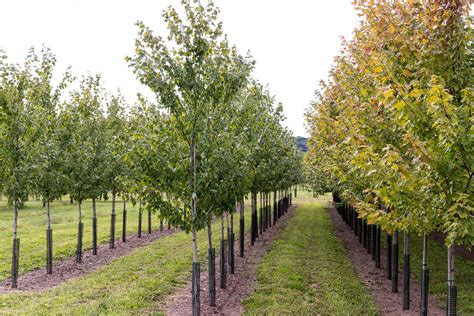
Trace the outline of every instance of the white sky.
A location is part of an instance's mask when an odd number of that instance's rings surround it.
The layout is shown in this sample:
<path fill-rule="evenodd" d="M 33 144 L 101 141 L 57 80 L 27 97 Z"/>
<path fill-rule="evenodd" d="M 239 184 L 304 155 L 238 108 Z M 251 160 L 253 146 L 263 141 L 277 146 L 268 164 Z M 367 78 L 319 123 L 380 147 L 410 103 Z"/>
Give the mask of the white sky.
<path fill-rule="evenodd" d="M 271 92 L 283 103 L 288 126 L 295 135 L 306 135 L 303 113 L 312 99 L 320 80 L 326 79 L 329 68 L 340 47 L 340 35 L 349 39 L 358 19 L 350 0 L 214 0 L 221 10 L 221 20 L 231 43 L 235 44 L 242 54 L 249 50 L 257 62 L 254 77 L 270 87 Z M 30 46 L 38 48 L 43 44 L 52 49 L 58 60 L 58 71 L 63 72 L 70 64 L 75 75 L 101 73 L 107 89 L 113 92 L 120 88 L 130 104 L 135 103 L 137 90 L 146 93 L 146 89 L 140 86 L 123 57 L 133 55 L 136 32 L 135 21 L 142 20 L 158 34 L 167 34 L 160 13 L 170 4 L 180 6 L 179 0 L 30 0 L 8 0 L 1 3 L 0 34 L 0 44 L 12 61 L 21 62 Z"/>

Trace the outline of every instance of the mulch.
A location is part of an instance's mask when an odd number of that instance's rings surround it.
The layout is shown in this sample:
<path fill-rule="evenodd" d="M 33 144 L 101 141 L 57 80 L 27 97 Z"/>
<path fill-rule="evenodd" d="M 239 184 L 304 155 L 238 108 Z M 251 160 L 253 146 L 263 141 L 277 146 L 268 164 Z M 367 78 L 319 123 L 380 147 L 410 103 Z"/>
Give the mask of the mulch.
<path fill-rule="evenodd" d="M 47 274 L 45 268 L 36 270 L 20 275 L 18 281 L 18 289 L 11 289 L 11 280 L 4 281 L 0 283 L 0 293 L 26 291 L 43 291 L 58 285 L 72 278 L 78 277 L 92 272 L 109 263 L 115 258 L 126 255 L 135 249 L 145 246 L 162 237 L 175 233 L 178 229 L 170 229 L 172 230 L 154 231 L 149 234 L 143 231 L 141 239 L 136 235 L 131 235 L 127 237 L 126 242 L 122 242 L 120 238 L 116 240 L 114 249 L 110 249 L 108 243 L 98 246 L 97 251 L 97 255 L 93 255 L 91 250 L 85 251 L 82 258 L 82 263 L 76 263 L 76 256 L 53 262 L 53 274 Z"/>
<path fill-rule="evenodd" d="M 330 207 L 328 211 L 335 227 L 336 234 L 342 242 L 356 272 L 360 279 L 371 292 L 379 315 L 420 315 L 421 285 L 414 281 L 412 276 L 410 282 L 410 310 L 403 310 L 403 271 L 399 270 L 399 288 L 398 293 L 391 293 L 391 280 L 388 280 L 386 274 L 386 251 L 381 251 L 381 269 L 376 268 L 375 265 L 367 251 L 358 241 L 352 230 L 347 226 L 334 207 Z M 429 315 L 446 315 L 446 312 L 438 307 L 435 299 L 430 294 L 428 309 Z"/>
<path fill-rule="evenodd" d="M 233 275 L 228 271 L 227 284 L 226 289 L 220 289 L 219 284 L 220 271 L 219 262 L 218 249 L 216 249 L 216 307 L 209 306 L 208 275 L 208 271 L 201 271 L 200 281 L 201 281 L 200 297 L 201 301 L 201 315 L 208 315 L 216 314 L 223 315 L 243 315 L 244 309 L 241 302 L 252 293 L 256 284 L 256 274 L 257 268 L 267 250 L 275 238 L 286 225 L 294 212 L 296 205 L 294 205 L 289 209 L 287 214 L 280 218 L 276 224 L 266 230 L 263 235 L 259 236 L 253 247 L 250 244 L 250 238 L 246 235 L 245 242 L 245 255 L 243 259 L 239 255 L 239 240 L 235 244 L 235 274 Z M 168 315 L 191 315 L 191 308 L 192 304 L 191 289 L 192 285 L 190 281 L 186 287 L 180 290 L 172 296 L 169 299 L 164 305 L 158 308 L 164 311 Z"/>

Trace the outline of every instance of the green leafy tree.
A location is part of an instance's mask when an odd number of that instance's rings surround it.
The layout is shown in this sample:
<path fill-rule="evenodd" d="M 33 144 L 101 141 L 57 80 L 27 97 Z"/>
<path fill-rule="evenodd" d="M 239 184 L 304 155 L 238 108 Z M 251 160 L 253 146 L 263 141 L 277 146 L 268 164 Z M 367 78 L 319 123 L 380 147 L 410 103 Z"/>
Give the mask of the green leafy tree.
<path fill-rule="evenodd" d="M 27 193 L 30 186 L 30 167 L 27 161 L 29 151 L 30 127 L 26 101 L 30 82 L 27 70 L 23 67 L 8 62 L 4 53 L 0 50 L 0 160 L 2 163 L 2 186 L 9 199 L 13 206 L 14 217 L 13 224 L 12 278 L 12 287 L 16 288 L 17 284 L 19 257 L 18 218 L 18 208 L 27 198 Z"/>
<path fill-rule="evenodd" d="M 106 174 L 107 188 L 111 191 L 112 195 L 111 225 L 110 236 L 110 248 L 115 248 L 116 205 L 116 197 L 118 193 L 122 193 L 122 196 L 125 202 L 125 195 L 126 187 L 125 183 L 126 175 L 128 169 L 125 163 L 124 157 L 128 144 L 127 123 L 125 111 L 125 101 L 120 93 L 116 96 L 112 96 L 107 104 L 107 115 L 105 123 L 106 148 L 107 152 L 106 161 L 107 159 Z"/>
<path fill-rule="evenodd" d="M 78 235 L 77 262 L 81 262 L 83 226 L 82 219 L 82 202 L 91 197 L 93 210 L 92 218 L 93 222 L 93 253 L 96 254 L 97 248 L 97 231 L 96 200 L 106 192 L 106 175 L 107 156 L 105 130 L 105 120 L 101 108 L 103 101 L 103 92 L 100 85 L 100 78 L 88 76 L 83 78 L 80 84 L 80 88 L 72 93 L 70 101 L 62 112 L 61 117 L 64 128 L 64 139 L 68 140 L 66 148 L 66 155 L 68 162 L 66 169 L 68 177 L 68 183 L 71 197 L 78 203 Z"/>
<path fill-rule="evenodd" d="M 53 87 L 51 82 L 56 63 L 56 59 L 49 49 L 43 48 L 39 57 L 34 50 L 30 51 L 27 67 L 30 81 L 27 97 L 27 105 L 31 128 L 30 150 L 28 152 L 27 162 L 31 168 L 32 176 L 32 190 L 43 197 L 46 206 L 47 228 L 46 232 L 47 242 L 47 273 L 52 274 L 52 251 L 53 247 L 50 211 L 50 203 L 65 193 L 66 179 L 64 172 L 64 152 L 61 146 L 60 132 L 58 115 L 61 103 L 61 97 L 64 90 L 72 79 L 70 72 L 66 72 L 58 86 Z"/>
<path fill-rule="evenodd" d="M 205 152 L 200 152 L 199 148 L 205 134 L 207 118 L 218 107 L 222 104 L 222 99 L 232 99 L 244 82 L 248 72 L 247 67 L 242 67 L 240 73 L 231 70 L 236 65 L 228 61 L 233 55 L 234 49 L 230 47 L 222 31 L 222 25 L 218 21 L 218 10 L 211 1 L 206 6 L 200 3 L 192 4 L 182 1 L 186 19 L 182 19 L 174 8 L 170 7 L 163 15 L 169 31 L 167 43 L 162 37 L 154 36 L 151 30 L 139 22 L 139 34 L 136 43 L 136 56 L 128 60 L 139 80 L 155 92 L 161 106 L 166 113 L 169 124 L 168 134 L 179 138 L 187 148 L 188 156 L 187 166 L 189 170 L 181 180 L 181 188 L 171 192 L 175 198 L 183 201 L 185 208 L 190 210 L 190 216 L 186 216 L 180 225 L 193 235 L 193 314 L 199 314 L 199 268 L 196 239 L 196 231 L 205 226 L 208 217 L 206 211 L 197 208 L 198 191 L 206 191 L 205 184 L 201 182 L 199 162 Z M 235 83 L 236 87 L 230 86 L 231 82 Z M 231 91 L 222 91 L 226 87 Z"/>

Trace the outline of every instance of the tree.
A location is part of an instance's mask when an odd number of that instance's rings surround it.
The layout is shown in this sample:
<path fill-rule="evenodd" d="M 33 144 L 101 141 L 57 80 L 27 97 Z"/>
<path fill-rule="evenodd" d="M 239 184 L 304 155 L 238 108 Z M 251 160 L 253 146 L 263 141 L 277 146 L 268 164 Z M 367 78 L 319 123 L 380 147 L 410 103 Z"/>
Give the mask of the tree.
<path fill-rule="evenodd" d="M 97 231 L 96 200 L 105 193 L 106 173 L 106 138 L 104 134 L 104 118 L 100 108 L 103 101 L 103 92 L 100 86 L 100 77 L 85 76 L 81 81 L 79 90 L 74 91 L 71 96 L 71 100 L 62 112 L 61 117 L 64 132 L 63 137 L 68 140 L 66 152 L 68 162 L 66 169 L 71 197 L 78 202 L 78 228 L 77 263 L 81 263 L 82 253 L 82 238 L 83 234 L 82 211 L 82 204 L 85 199 L 91 198 L 93 210 L 93 254 L 97 254 Z"/>
<path fill-rule="evenodd" d="M 163 38 L 153 35 L 151 30 L 142 23 L 138 22 L 139 34 L 136 43 L 136 57 L 127 58 L 138 79 L 156 94 L 161 106 L 168 113 L 170 122 L 168 135 L 179 136 L 187 147 L 189 161 L 187 163 L 189 172 L 183 180 L 189 183 L 186 190 L 179 189 L 172 195 L 185 202 L 185 208 L 189 207 L 192 214 L 181 223 L 193 235 L 193 314 L 199 314 L 199 266 L 197 250 L 196 231 L 204 227 L 208 217 L 205 210 L 199 210 L 197 206 L 197 191 L 206 191 L 205 186 L 201 183 L 198 164 L 201 156 L 207 154 L 199 151 L 199 143 L 206 141 L 202 137 L 206 129 L 207 116 L 221 105 L 222 98 L 231 99 L 245 82 L 248 71 L 247 67 L 241 68 L 241 73 L 230 71 L 235 65 L 228 61 L 234 50 L 229 45 L 222 31 L 222 25 L 218 21 L 218 10 L 211 1 L 205 6 L 200 3 L 192 4 L 182 0 L 185 14 L 185 21 L 181 18 L 175 9 L 171 7 L 163 14 L 169 33 L 167 43 Z M 225 87 L 236 92 L 223 91 Z M 236 86 L 230 86 L 229 82 L 235 82 Z M 245 66 L 246 61 L 240 63 Z"/>
<path fill-rule="evenodd" d="M 112 96 L 107 104 L 107 116 L 105 121 L 106 131 L 106 142 L 107 158 L 106 175 L 107 187 L 112 193 L 111 227 L 110 232 L 110 248 L 115 248 L 115 232 L 116 216 L 115 212 L 116 206 L 116 197 L 118 193 L 122 193 L 122 196 L 125 202 L 124 192 L 125 188 L 124 182 L 126 177 L 127 167 L 125 164 L 124 157 L 128 145 L 127 124 L 125 113 L 125 101 L 120 93 L 116 96 Z M 124 215 L 124 222 L 126 218 Z"/>
<path fill-rule="evenodd" d="M 356 6 L 364 17 L 364 22 L 356 32 L 353 40 L 347 44 L 330 73 L 330 80 L 323 85 L 323 92 L 308 117 L 311 128 L 310 155 L 307 160 L 314 174 L 325 175 L 329 183 L 347 199 L 356 205 L 360 216 L 387 229 L 404 231 L 407 239 L 409 231 L 425 234 L 435 230 L 445 232 L 448 249 L 449 266 L 453 267 L 451 247 L 454 243 L 472 245 L 472 197 L 472 136 L 472 114 L 470 103 L 472 99 L 472 26 L 467 14 L 470 6 L 459 1 L 445 1 L 428 3 L 395 1 L 378 3 L 362 2 Z M 453 272 L 449 271 L 449 314 L 455 311 Z"/>
<path fill-rule="evenodd" d="M 22 67 L 7 62 L 5 54 L 0 50 L 0 156 L 2 163 L 2 185 L 9 200 L 13 205 L 14 218 L 13 223 L 12 279 L 12 288 L 16 288 L 17 284 L 19 261 L 20 238 L 18 238 L 18 206 L 26 200 L 30 179 L 30 167 L 27 162 L 27 158 L 29 149 L 29 137 L 30 129 L 26 103 L 26 97 L 28 92 L 29 84 L 28 72 Z"/>
<path fill-rule="evenodd" d="M 51 82 L 56 63 L 55 57 L 48 48 L 42 48 L 41 56 L 37 56 L 34 50 L 30 50 L 28 64 L 28 74 L 30 82 L 30 91 L 27 95 L 27 104 L 31 125 L 31 138 L 27 161 L 31 168 L 32 175 L 32 189 L 41 195 L 46 205 L 47 228 L 46 233 L 47 244 L 46 249 L 46 267 L 48 275 L 52 273 L 52 266 L 53 232 L 51 224 L 50 207 L 51 202 L 65 193 L 66 183 L 66 177 L 64 173 L 64 153 L 61 147 L 60 130 L 58 116 L 62 93 L 73 78 L 68 70 L 57 87 L 53 87 Z"/>

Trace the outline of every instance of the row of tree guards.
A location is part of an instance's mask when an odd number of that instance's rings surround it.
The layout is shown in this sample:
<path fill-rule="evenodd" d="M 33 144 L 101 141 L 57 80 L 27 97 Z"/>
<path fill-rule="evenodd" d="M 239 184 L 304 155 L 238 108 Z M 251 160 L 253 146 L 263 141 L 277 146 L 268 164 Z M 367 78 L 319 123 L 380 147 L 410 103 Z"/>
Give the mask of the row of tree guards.
<path fill-rule="evenodd" d="M 381 269 L 381 234 L 382 230 L 380 226 L 376 224 L 371 224 L 365 219 L 359 218 L 357 211 L 353 205 L 347 201 L 343 200 L 336 192 L 333 192 L 333 199 L 335 203 L 337 211 L 347 225 L 354 233 L 354 235 L 367 251 L 370 254 L 376 268 Z M 391 289 L 392 293 L 399 293 L 399 231 L 395 230 L 392 232 L 385 232 L 386 238 L 386 267 L 385 265 L 387 279 L 391 281 Z M 410 232 L 403 232 L 403 310 L 410 310 Z M 423 247 L 420 306 L 420 315 L 428 315 L 429 274 L 429 270 L 427 264 L 427 234 L 423 235 Z M 448 286 L 447 315 L 456 315 L 456 287 L 453 281 Z"/>
<path fill-rule="evenodd" d="M 252 193 L 251 241 L 251 246 L 255 243 L 259 235 L 263 234 L 266 230 L 276 223 L 279 218 L 284 215 L 292 204 L 292 194 L 287 191 L 274 191 L 273 196 L 273 205 L 271 204 L 272 196 L 271 192 L 260 193 L 260 205 L 257 213 L 257 193 Z M 226 212 L 221 214 L 220 267 L 220 288 L 226 289 L 227 265 L 231 274 L 235 272 L 235 253 L 234 249 L 235 239 L 233 220 L 234 212 Z M 208 258 L 209 278 L 210 306 L 215 306 L 215 248 L 212 247 L 211 222 L 208 222 L 209 246 Z M 14 237 L 13 242 L 12 269 L 11 280 L 12 288 L 18 288 L 18 280 L 20 245 L 20 238 Z M 49 220 L 46 232 L 46 274 L 53 274 L 53 230 Z M 244 201 L 236 203 L 236 213 L 240 214 L 240 220 L 239 256 L 244 257 L 245 226 L 244 215 Z M 77 239 L 76 262 L 81 264 L 83 253 L 83 240 L 84 224 L 81 219 L 78 223 L 78 234 Z M 112 201 L 109 247 L 114 250 L 116 241 L 115 226 L 116 228 L 115 196 Z M 92 205 L 93 210 L 92 231 L 92 254 L 97 256 L 97 228 L 96 203 L 94 199 Z M 122 242 L 126 242 L 127 230 L 127 215 L 126 202 L 124 199 L 122 214 Z M 143 210 L 141 201 L 139 201 L 137 236 L 142 237 Z M 147 233 L 152 234 L 152 211 L 148 208 L 147 217 Z M 160 232 L 164 229 L 163 220 L 160 218 Z M 168 222 L 168 229 L 171 229 L 171 223 Z M 46 203 L 49 215 L 49 203 Z M 295 187 L 295 196 L 297 191 Z M 227 238 L 224 237 L 227 232 Z"/>
<path fill-rule="evenodd" d="M 251 223 L 250 236 L 251 246 L 254 246 L 258 239 L 262 235 L 283 216 L 287 213 L 292 203 L 292 195 L 291 190 L 281 190 L 272 192 L 251 193 Z M 236 203 L 235 211 L 228 211 L 224 212 L 220 215 L 221 231 L 219 254 L 219 264 L 220 270 L 219 283 L 220 289 L 226 289 L 228 272 L 231 274 L 235 274 L 235 235 L 233 229 L 233 217 L 234 213 L 240 215 L 239 224 L 239 256 L 243 258 L 245 253 L 245 231 L 244 200 Z M 208 279 L 209 305 L 213 307 L 216 306 L 216 250 L 212 245 L 211 221 L 209 220 L 207 226 L 209 247 L 208 250 Z M 200 314 L 200 308 L 196 308 L 200 302 L 199 296 L 195 295 L 200 288 L 199 270 L 199 265 L 193 265 L 192 287 L 193 305 L 193 313 Z"/>
<path fill-rule="evenodd" d="M 13 239 L 12 256 L 11 282 L 12 288 L 18 288 L 18 279 L 20 248 L 20 239 L 15 235 Z M 53 274 L 53 229 L 51 225 L 51 221 L 48 221 L 46 232 L 46 274 Z M 84 224 L 80 216 L 78 224 L 77 244 L 76 253 L 76 262 L 81 264 L 84 249 L 83 240 Z M 116 236 L 116 225 L 115 196 L 112 201 L 109 247 L 113 249 L 115 248 Z M 97 233 L 96 201 L 93 200 L 92 205 L 93 210 L 92 225 L 92 254 L 97 256 L 97 245 L 98 247 Z M 122 234 L 121 238 L 122 242 L 126 242 L 127 234 L 127 217 L 126 200 L 123 201 L 122 220 Z M 143 209 L 141 201 L 139 201 L 137 235 L 140 239 L 142 237 L 143 227 L 142 221 L 143 217 Z M 152 234 L 152 213 L 151 209 L 148 209 L 147 216 L 147 233 Z M 46 203 L 48 218 L 50 213 L 50 203 Z M 164 230 L 163 220 L 160 220 L 160 231 Z M 171 224 L 168 222 L 168 229 L 171 229 Z"/>

